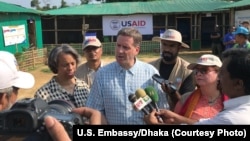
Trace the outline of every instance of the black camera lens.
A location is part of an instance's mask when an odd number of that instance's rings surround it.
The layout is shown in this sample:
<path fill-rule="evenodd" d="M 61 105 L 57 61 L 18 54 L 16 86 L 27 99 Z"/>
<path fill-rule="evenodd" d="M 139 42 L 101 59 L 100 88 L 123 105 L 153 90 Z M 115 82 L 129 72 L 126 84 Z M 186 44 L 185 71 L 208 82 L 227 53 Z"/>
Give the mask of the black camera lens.
<path fill-rule="evenodd" d="M 47 116 L 51 116 L 58 120 L 64 127 L 71 139 L 73 138 L 73 125 L 81 125 L 84 123 L 81 115 L 71 112 L 75 107 L 71 102 L 63 100 L 54 100 L 48 103 L 40 98 L 26 98 L 17 101 L 11 108 L 12 109 L 0 112 L 0 135 L 22 135 L 23 138 L 25 138 L 24 141 L 48 141 L 52 140 L 49 134 L 44 126 L 44 118 Z M 29 137 L 23 137 L 27 135 Z"/>
<path fill-rule="evenodd" d="M 54 100 L 49 102 L 48 105 L 49 105 L 49 109 L 53 112 L 57 113 L 66 114 L 70 113 L 75 107 L 71 102 L 59 99 L 58 100 Z"/>

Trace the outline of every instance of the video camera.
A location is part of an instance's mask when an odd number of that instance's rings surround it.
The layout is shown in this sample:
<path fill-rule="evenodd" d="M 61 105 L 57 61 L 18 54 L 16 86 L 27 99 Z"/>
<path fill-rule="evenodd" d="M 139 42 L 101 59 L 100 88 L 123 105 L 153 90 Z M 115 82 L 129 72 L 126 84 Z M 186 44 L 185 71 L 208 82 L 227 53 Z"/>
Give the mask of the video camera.
<path fill-rule="evenodd" d="M 48 133 L 44 124 L 44 116 L 51 116 L 55 118 L 61 122 L 68 134 L 72 140 L 73 134 L 73 125 L 83 125 L 83 120 L 81 116 L 75 113 L 72 113 L 71 110 L 76 107 L 71 103 L 67 101 L 61 100 L 54 100 L 48 103 L 43 100 L 39 98 L 33 99 L 35 98 L 25 98 L 18 101 L 12 106 L 10 110 L 5 110 L 7 111 L 0 112 L 0 135 L 25 135 L 32 136 L 32 140 L 52 140 Z"/>

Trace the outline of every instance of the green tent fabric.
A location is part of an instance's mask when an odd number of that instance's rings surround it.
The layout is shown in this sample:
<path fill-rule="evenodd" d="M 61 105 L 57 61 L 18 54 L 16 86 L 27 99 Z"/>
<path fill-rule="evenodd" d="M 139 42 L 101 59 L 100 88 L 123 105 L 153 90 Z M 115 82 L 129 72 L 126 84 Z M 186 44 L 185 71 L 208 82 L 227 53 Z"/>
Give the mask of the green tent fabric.
<path fill-rule="evenodd" d="M 229 2 L 220 0 L 160 0 L 162 1 L 140 2 L 118 2 L 114 3 L 92 4 L 88 4 L 70 7 L 45 11 L 45 14 L 52 15 L 117 15 L 138 14 L 148 13 L 157 14 L 175 13 L 196 12 L 208 12 L 217 11 L 217 8 L 221 6 L 229 4 Z"/>

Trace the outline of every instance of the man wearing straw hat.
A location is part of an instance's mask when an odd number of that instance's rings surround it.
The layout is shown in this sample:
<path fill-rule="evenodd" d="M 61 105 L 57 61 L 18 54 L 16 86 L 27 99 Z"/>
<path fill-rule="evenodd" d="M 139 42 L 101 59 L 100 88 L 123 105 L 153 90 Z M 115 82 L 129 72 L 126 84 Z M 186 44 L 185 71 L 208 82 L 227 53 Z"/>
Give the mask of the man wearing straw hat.
<path fill-rule="evenodd" d="M 188 64 L 190 63 L 178 56 L 179 51 L 183 48 L 189 48 L 189 46 L 183 42 L 182 41 L 182 36 L 180 32 L 174 29 L 167 29 L 162 36 L 163 37 L 154 37 L 152 41 L 156 41 L 161 42 L 161 57 L 156 60 L 152 61 L 154 62 L 150 62 L 159 72 L 160 76 L 166 80 L 169 80 L 177 88 L 176 91 L 172 91 L 167 87 L 163 85 L 163 89 L 168 95 L 168 100 L 170 107 L 170 109 L 173 109 L 176 103 L 180 97 L 180 94 L 183 94 L 190 91 L 193 91 L 195 87 L 193 83 L 192 71 L 187 69 Z"/>

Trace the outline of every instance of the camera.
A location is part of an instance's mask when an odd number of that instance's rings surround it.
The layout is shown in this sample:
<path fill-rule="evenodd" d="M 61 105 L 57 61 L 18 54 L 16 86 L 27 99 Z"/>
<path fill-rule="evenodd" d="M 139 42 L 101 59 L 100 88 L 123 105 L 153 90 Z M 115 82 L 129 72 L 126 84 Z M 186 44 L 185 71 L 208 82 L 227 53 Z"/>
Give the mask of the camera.
<path fill-rule="evenodd" d="M 165 83 L 165 85 L 169 87 L 170 89 L 171 87 L 171 91 L 174 92 L 176 91 L 176 87 L 167 80 L 166 80 L 157 74 L 155 74 L 152 76 L 153 80 L 154 80 L 159 83 L 161 83 L 159 84 Z"/>
<path fill-rule="evenodd" d="M 44 116 L 51 116 L 57 119 L 64 127 L 70 138 L 72 139 L 73 135 L 73 125 L 83 125 L 83 118 L 78 114 L 71 112 L 71 110 L 76 107 L 71 103 L 67 101 L 61 100 L 54 100 L 48 103 L 40 98 L 25 98 L 20 100 L 19 100 L 8 110 L 0 112 L 0 135 L 28 135 L 32 136 L 33 140 L 52 140 L 48 133 L 44 124 Z"/>

